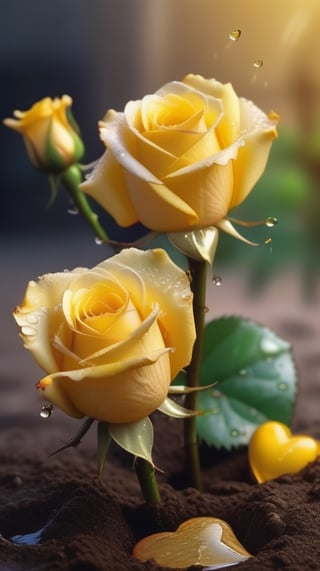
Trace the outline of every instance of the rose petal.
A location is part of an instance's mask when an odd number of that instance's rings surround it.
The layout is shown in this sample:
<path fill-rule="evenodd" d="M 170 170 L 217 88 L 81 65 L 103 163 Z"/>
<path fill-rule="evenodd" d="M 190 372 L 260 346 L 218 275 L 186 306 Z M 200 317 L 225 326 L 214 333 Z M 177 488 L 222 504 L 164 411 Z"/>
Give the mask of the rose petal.
<path fill-rule="evenodd" d="M 234 164 L 234 187 L 233 196 L 230 204 L 230 208 L 237 206 L 245 199 L 262 174 L 265 169 L 273 139 L 277 137 L 277 133 L 276 129 L 277 121 L 275 117 L 271 119 L 250 101 L 241 98 L 240 102 L 241 108 L 241 133 L 245 140 L 245 145 L 239 151 L 238 157 Z"/>
<path fill-rule="evenodd" d="M 49 375 L 40 381 L 36 388 L 42 390 L 44 399 L 56 405 L 70 415 L 75 417 L 88 416 L 100 421 L 120 423 L 135 421 L 145 417 L 158 407 L 165 398 L 171 378 L 168 353 L 169 349 L 163 348 L 149 354 L 108 364 L 60 372 Z M 119 398 L 119 387 L 121 387 L 121 398 Z M 77 381 L 77 387 L 72 386 Z M 163 382 L 159 383 L 160 378 Z"/>
<path fill-rule="evenodd" d="M 129 291 L 134 303 L 140 293 L 136 288 L 136 282 L 132 278 L 132 274 L 127 272 L 126 267 L 134 269 L 141 277 L 145 285 L 146 303 L 151 309 L 155 299 L 162 310 L 159 319 L 166 346 L 176 349 L 170 355 L 172 378 L 176 376 L 179 371 L 190 362 L 195 335 L 194 321 L 192 307 L 192 295 L 189 280 L 185 272 L 173 263 L 164 250 L 158 249 L 143 251 L 132 248 L 122 250 L 122 252 L 111 259 L 100 264 L 103 268 L 107 264 L 110 271 L 115 263 L 114 272 L 119 278 L 125 280 Z"/>

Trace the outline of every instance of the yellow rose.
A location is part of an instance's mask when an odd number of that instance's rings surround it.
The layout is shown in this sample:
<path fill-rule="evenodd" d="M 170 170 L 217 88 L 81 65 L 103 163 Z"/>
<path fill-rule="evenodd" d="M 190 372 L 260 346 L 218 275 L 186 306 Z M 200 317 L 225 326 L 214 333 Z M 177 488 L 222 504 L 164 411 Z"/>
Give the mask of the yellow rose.
<path fill-rule="evenodd" d="M 166 252 L 158 248 L 146 252 L 130 248 L 90 269 L 78 268 L 73 271 L 46 275 L 29 283 L 22 306 L 16 309 L 14 315 L 19 327 L 25 345 L 31 352 L 38 363 L 48 374 L 37 386 L 43 393 L 44 398 L 73 417 L 89 416 L 97 420 L 112 423 L 128 423 L 143 419 L 165 401 L 170 383 L 181 369 L 189 363 L 195 338 L 195 332 L 192 307 L 192 295 L 187 275 L 171 261 Z"/>
<path fill-rule="evenodd" d="M 78 134 L 78 128 L 71 114 L 70 108 L 72 104 L 72 100 L 70 96 L 64 95 L 61 99 L 57 98 L 53 99 L 47 97 L 34 104 L 28 111 L 14 111 L 15 119 L 10 118 L 4 119 L 4 124 L 8 127 L 18 132 L 23 136 L 29 157 L 32 163 L 37 169 L 49 173 L 57 173 L 63 171 L 80 160 L 84 152 L 84 146 Z"/>
<path fill-rule="evenodd" d="M 115 219 L 120 226 L 129 226 L 139 221 L 152 230 L 160 232 L 171 232 L 188 231 L 218 224 L 232 208 L 240 204 L 246 197 L 264 171 L 272 141 L 277 136 L 276 127 L 278 117 L 274 114 L 269 117 L 251 102 L 237 96 L 231 84 L 222 84 L 213 79 L 205 79 L 198 75 L 187 75 L 182 82 L 170 82 L 154 94 L 145 96 L 142 100 L 128 102 L 123 112 L 109 111 L 100 125 L 100 135 L 107 149 L 91 176 L 79 187 L 98 201 Z"/>

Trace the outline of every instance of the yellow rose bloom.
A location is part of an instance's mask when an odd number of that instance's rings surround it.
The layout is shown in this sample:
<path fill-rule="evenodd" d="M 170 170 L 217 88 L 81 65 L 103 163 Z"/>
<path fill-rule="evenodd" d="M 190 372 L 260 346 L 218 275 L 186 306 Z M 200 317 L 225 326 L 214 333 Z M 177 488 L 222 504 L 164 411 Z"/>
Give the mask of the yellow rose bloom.
<path fill-rule="evenodd" d="M 48 375 L 39 382 L 37 387 L 43 394 L 44 399 L 59 407 L 68 414 L 77 418 L 88 416 L 97 420 L 112 423 L 131 423 L 145 418 L 165 401 L 170 384 L 180 370 L 190 362 L 195 338 L 195 331 L 192 306 L 192 295 L 187 275 L 171 261 L 165 251 L 158 249 L 145 251 L 129 248 L 90 269 L 78 268 L 73 271 L 46 275 L 28 284 L 23 304 L 15 310 L 14 315 L 25 345 Z"/>
<path fill-rule="evenodd" d="M 16 110 L 14 113 L 15 118 L 8 118 L 4 120 L 4 124 L 8 127 L 18 132 L 23 136 L 29 157 L 34 167 L 40 170 L 51 174 L 63 171 L 80 160 L 84 152 L 84 146 L 79 136 L 77 126 L 73 119 L 70 109 L 72 104 L 72 98 L 67 95 L 63 95 L 61 99 L 57 98 L 53 99 L 47 97 L 34 104 L 28 111 L 20 111 Z"/>
<path fill-rule="evenodd" d="M 107 149 L 89 178 L 79 187 L 90 195 L 108 212 L 112 215 L 120 226 L 129 226 L 139 221 L 153 231 L 168 233 L 193 230 L 215 225 L 225 218 L 229 211 L 240 204 L 247 196 L 264 171 L 273 139 L 277 136 L 276 128 L 278 117 L 274 114 L 268 116 L 250 101 L 237 96 L 231 84 L 222 84 L 214 79 L 206 79 L 199 75 L 189 74 L 180 82 L 169 82 L 154 94 L 145 96 L 142 100 L 128 102 L 123 112 L 108 111 L 104 120 L 100 122 L 100 136 Z"/>

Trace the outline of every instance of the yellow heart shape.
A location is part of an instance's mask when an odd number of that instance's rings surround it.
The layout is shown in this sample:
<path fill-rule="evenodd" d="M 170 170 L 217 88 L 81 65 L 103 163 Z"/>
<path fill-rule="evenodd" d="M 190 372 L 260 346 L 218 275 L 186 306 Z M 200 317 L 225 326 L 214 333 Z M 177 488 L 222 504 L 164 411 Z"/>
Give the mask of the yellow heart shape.
<path fill-rule="evenodd" d="M 152 559 L 159 565 L 174 568 L 188 567 L 194 565 L 210 566 L 209 569 L 217 569 L 245 561 L 251 556 L 239 542 L 235 536 L 231 527 L 223 520 L 210 517 L 199 517 L 190 519 L 181 524 L 176 532 L 162 532 L 151 535 L 139 541 L 134 547 L 133 554 L 136 558 L 145 561 Z"/>
<path fill-rule="evenodd" d="M 310 462 L 314 461 L 320 453 L 320 446 L 319 442 L 311 437 L 304 435 L 293 436 L 290 430 L 285 424 L 274 421 L 269 421 L 259 426 L 253 434 L 249 443 L 248 451 L 250 467 L 254 476 L 259 483 L 276 478 L 281 475 L 285 474 L 298 472 Z"/>

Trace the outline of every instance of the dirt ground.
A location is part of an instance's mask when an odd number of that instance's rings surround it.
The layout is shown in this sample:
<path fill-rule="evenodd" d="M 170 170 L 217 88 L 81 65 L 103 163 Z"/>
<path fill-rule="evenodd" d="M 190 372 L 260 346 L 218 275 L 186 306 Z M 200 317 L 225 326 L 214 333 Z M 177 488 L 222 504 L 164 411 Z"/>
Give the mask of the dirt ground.
<path fill-rule="evenodd" d="M 32 255 L 34 244 L 26 243 L 19 254 L 11 243 L 3 246 L 0 252 L 2 268 L 7 278 L 1 301 L 0 448 L 0 571 L 53 571 L 58 570 L 91 571 L 160 570 L 153 562 L 141 563 L 132 556 L 132 548 L 138 540 L 154 532 L 175 530 L 185 519 L 198 516 L 210 516 L 224 519 L 232 526 L 237 538 L 254 557 L 238 565 L 239 571 L 259 571 L 281 569 L 291 571 L 320 570 L 320 460 L 307 466 L 301 473 L 259 485 L 250 476 L 246 449 L 225 453 L 202 447 L 201 452 L 205 490 L 203 494 L 185 485 L 183 470 L 182 422 L 154 414 L 155 438 L 154 461 L 163 471 L 158 477 L 163 501 L 156 507 L 146 507 L 141 495 L 130 456 L 113 446 L 105 468 L 102 486 L 96 480 L 96 447 L 94 426 L 80 446 L 53 456 L 48 455 L 76 433 L 78 423 L 56 410 L 46 421 L 39 416 L 41 403 L 33 386 L 42 374 L 20 342 L 10 312 L 21 300 L 26 282 L 42 273 L 79 265 L 93 265 L 102 259 L 100 251 L 81 247 L 77 259 L 67 247 L 61 248 L 58 259 L 56 245 L 50 244 L 37 255 Z M 226 314 L 244 315 L 268 326 L 292 344 L 299 375 L 299 389 L 292 430 L 320 438 L 319 400 L 320 366 L 320 340 L 319 297 L 310 304 L 303 300 L 299 271 L 294 270 L 275 279 L 262 294 L 253 298 L 248 297 L 242 276 L 225 273 L 220 288 L 209 284 L 208 291 L 209 318 Z M 16 544 L 11 537 L 42 530 L 41 542 L 35 545 Z"/>

